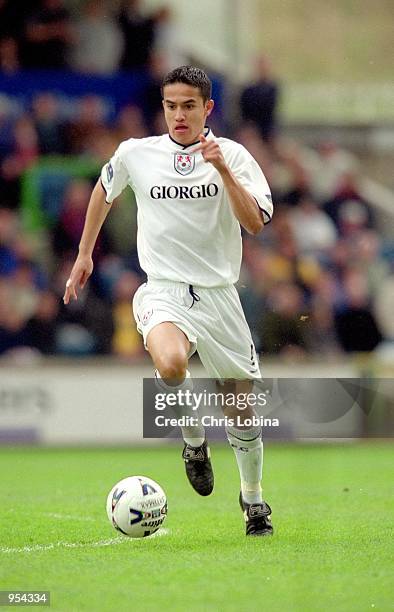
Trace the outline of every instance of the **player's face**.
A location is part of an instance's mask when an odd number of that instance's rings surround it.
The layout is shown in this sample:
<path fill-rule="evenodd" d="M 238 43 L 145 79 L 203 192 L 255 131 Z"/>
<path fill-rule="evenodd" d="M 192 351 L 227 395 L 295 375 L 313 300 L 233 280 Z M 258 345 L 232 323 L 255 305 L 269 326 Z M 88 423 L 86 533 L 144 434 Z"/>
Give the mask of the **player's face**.
<path fill-rule="evenodd" d="M 170 136 L 179 143 L 185 145 L 190 144 L 197 141 L 199 136 L 203 131 L 206 119 L 210 114 L 213 108 L 214 104 L 213 100 L 204 101 L 201 95 L 199 88 L 194 87 L 184 83 L 175 83 L 164 86 L 163 94 L 163 103 L 165 118 L 168 128 Z"/>

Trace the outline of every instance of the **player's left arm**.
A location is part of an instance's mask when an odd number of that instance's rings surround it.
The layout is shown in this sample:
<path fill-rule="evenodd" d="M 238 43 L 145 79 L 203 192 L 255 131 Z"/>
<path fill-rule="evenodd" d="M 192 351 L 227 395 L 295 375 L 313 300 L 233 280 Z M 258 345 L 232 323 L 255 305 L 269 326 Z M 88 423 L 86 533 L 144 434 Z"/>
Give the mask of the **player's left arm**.
<path fill-rule="evenodd" d="M 205 161 L 212 163 L 221 176 L 224 186 L 228 194 L 232 209 L 241 226 L 245 228 L 248 233 L 255 235 L 262 231 L 264 224 L 263 214 L 255 198 L 241 183 L 236 177 L 231 169 L 225 160 L 219 144 L 214 140 L 208 140 L 201 134 L 199 138 L 201 144 L 196 147 L 193 152 L 200 151 Z"/>

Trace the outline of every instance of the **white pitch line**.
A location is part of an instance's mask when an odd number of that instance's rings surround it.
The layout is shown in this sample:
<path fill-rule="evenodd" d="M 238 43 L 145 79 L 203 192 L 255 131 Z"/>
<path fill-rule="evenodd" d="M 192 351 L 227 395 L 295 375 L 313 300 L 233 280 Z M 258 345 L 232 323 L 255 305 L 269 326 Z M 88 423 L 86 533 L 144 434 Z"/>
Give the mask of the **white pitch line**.
<path fill-rule="evenodd" d="M 53 549 L 58 548 L 74 548 L 97 547 L 108 546 L 123 543 L 123 539 L 119 538 L 112 538 L 110 539 L 96 542 L 84 543 L 78 543 L 64 542 L 60 541 L 55 543 L 43 544 L 39 544 L 31 546 L 17 547 L 14 548 L 10 547 L 1 547 L 0 550 L 1 553 L 9 553 L 16 554 L 14 553 L 37 552 L 44 551 Z"/>
<path fill-rule="evenodd" d="M 101 521 L 101 518 L 86 516 L 73 515 L 54 512 L 32 512 L 29 516 L 42 516 L 52 518 L 59 520 L 84 521 L 82 522 L 94 522 Z M 10 515 L 14 514 L 16 512 L 15 508 L 8 511 Z"/>
<path fill-rule="evenodd" d="M 70 515 L 66 514 L 47 512 L 41 512 L 40 515 L 62 520 L 66 520 L 94 522 L 99 520 L 101 520 L 96 518 L 85 516 Z"/>
<path fill-rule="evenodd" d="M 43 544 L 39 544 L 31 546 L 19 547 L 0 547 L 0 553 L 8 554 L 12 554 L 36 552 L 51 550 L 57 548 L 97 548 L 133 542 L 133 538 L 123 537 L 117 537 L 95 542 L 83 543 L 64 542 L 60 541 L 55 543 Z M 161 537 L 169 534 L 169 530 L 163 528 L 158 531 L 147 538 L 137 538 L 145 541 L 157 537 Z"/>

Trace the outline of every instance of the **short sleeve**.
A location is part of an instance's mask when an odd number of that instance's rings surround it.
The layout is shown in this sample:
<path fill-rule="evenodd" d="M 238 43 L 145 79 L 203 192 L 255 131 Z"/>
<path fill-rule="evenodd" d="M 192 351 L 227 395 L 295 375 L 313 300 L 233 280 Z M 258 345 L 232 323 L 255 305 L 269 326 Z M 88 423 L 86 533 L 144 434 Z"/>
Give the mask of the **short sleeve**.
<path fill-rule="evenodd" d="M 271 193 L 268 183 L 260 167 L 256 161 L 248 151 L 242 147 L 231 165 L 231 169 L 237 179 L 241 184 L 254 198 L 263 216 L 264 224 L 270 223 L 273 215 L 273 205 Z"/>
<path fill-rule="evenodd" d="M 129 179 L 127 170 L 121 158 L 120 148 L 119 147 L 108 163 L 103 166 L 101 173 L 101 182 L 105 192 L 106 192 L 106 202 L 111 204 L 115 198 L 119 196 L 128 184 Z"/>

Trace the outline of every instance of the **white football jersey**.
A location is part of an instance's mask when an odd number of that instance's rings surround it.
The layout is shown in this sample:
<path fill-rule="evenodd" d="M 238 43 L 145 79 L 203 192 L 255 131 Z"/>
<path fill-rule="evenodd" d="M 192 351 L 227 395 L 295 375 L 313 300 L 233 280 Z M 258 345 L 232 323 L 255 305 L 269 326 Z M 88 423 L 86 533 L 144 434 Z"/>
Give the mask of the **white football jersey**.
<path fill-rule="evenodd" d="M 205 162 L 200 152 L 194 153 L 189 152 L 197 143 L 186 146 L 176 143 L 169 134 L 139 139 L 132 139 L 122 142 L 111 159 L 102 169 L 101 179 L 108 203 L 112 203 L 128 184 L 133 189 L 138 206 L 137 221 L 138 225 L 137 246 L 140 265 L 150 278 L 177 281 L 204 287 L 226 286 L 238 280 L 242 254 L 242 246 L 240 226 L 231 208 L 230 202 L 219 173 L 211 164 Z M 216 138 L 225 159 L 235 176 L 254 198 L 262 213 L 265 223 L 270 221 L 273 209 L 270 191 L 266 180 L 256 161 L 242 145 L 225 138 Z M 205 137 L 215 138 L 209 129 Z"/>

